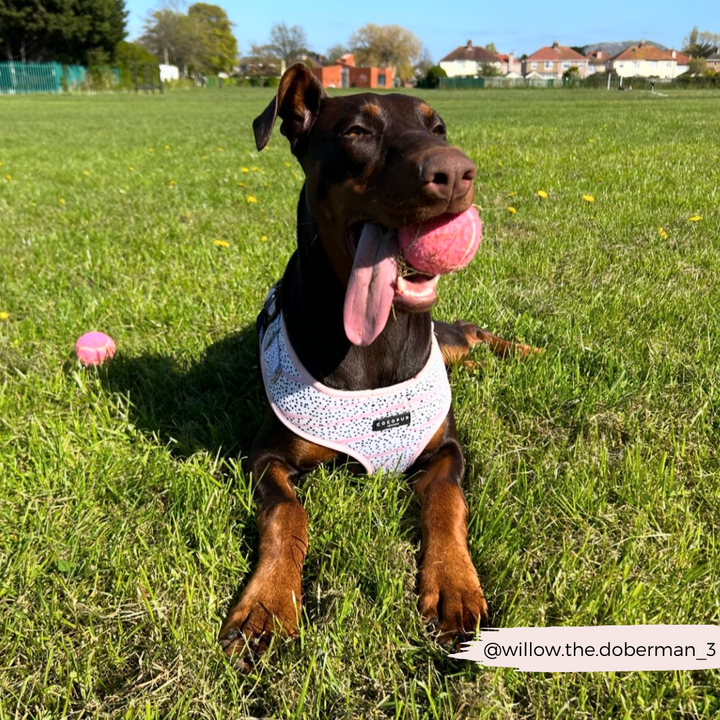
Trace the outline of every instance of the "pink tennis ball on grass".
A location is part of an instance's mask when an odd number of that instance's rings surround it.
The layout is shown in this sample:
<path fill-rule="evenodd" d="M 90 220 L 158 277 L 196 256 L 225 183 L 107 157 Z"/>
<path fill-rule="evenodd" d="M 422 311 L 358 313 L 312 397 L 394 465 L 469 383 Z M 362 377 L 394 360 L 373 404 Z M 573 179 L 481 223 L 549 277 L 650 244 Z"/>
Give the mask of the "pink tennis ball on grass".
<path fill-rule="evenodd" d="M 113 339 L 109 336 L 101 332 L 94 331 L 82 335 L 77 341 L 75 347 L 76 354 L 80 362 L 85 365 L 98 365 L 102 363 L 107 359 L 113 357 L 116 348 Z"/>
<path fill-rule="evenodd" d="M 482 222 L 475 208 L 471 207 L 464 212 L 456 215 L 448 214 L 442 215 L 419 224 L 403 228 L 399 232 L 399 242 L 401 251 L 406 259 L 415 270 L 432 275 L 445 274 L 466 266 L 476 254 L 482 235 Z"/>

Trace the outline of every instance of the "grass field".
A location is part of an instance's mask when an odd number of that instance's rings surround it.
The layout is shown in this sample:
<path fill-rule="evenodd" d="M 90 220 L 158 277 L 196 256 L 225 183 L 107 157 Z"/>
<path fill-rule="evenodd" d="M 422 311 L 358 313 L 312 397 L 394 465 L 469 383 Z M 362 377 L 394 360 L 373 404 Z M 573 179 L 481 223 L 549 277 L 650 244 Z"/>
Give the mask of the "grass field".
<path fill-rule="evenodd" d="M 255 152 L 249 124 L 271 98 L 270 91 L 232 89 L 149 97 L 119 96 L 1 98 L 0 107 L 0 718 L 148 718 L 716 718 L 720 712 L 719 672 L 549 674 L 487 669 L 449 659 L 427 636 L 414 607 L 419 508 L 402 476 L 352 477 L 342 468 L 317 470 L 298 490 L 311 521 L 301 639 L 277 643 L 251 676 L 239 676 L 215 643 L 221 620 L 254 564 L 257 538 L 250 484 L 239 467 L 265 408 L 256 365 L 254 320 L 268 286 L 278 278 L 292 249 L 300 171 L 279 133 L 261 155 Z M 548 348 L 529 362 L 501 361 L 480 350 L 481 368 L 451 373 L 460 435 L 466 449 L 470 543 L 496 626 L 720 623 L 720 419 L 720 198 L 719 95 L 709 93 L 501 92 L 429 92 L 424 95 L 447 120 L 450 138 L 479 164 L 476 197 L 486 224 L 485 244 L 468 270 L 442 281 L 436 317 L 476 321 L 508 337 Z M 82 370 L 72 358 L 73 341 L 88 329 L 102 329 L 117 339 L 118 356 L 105 371 Z"/>

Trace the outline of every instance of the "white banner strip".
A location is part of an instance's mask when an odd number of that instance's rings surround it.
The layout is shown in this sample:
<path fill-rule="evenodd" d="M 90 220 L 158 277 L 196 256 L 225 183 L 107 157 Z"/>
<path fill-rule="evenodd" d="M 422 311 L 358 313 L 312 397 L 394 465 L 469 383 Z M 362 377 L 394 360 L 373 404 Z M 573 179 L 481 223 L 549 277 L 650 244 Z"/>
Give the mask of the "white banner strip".
<path fill-rule="evenodd" d="M 490 629 L 482 629 L 479 639 L 463 645 L 463 651 L 450 655 L 454 658 L 479 662 L 488 667 L 509 667 L 524 671 L 561 672 L 630 671 L 687 670 L 720 668 L 720 627 L 713 625 L 619 625 L 587 627 L 529 627 Z"/>

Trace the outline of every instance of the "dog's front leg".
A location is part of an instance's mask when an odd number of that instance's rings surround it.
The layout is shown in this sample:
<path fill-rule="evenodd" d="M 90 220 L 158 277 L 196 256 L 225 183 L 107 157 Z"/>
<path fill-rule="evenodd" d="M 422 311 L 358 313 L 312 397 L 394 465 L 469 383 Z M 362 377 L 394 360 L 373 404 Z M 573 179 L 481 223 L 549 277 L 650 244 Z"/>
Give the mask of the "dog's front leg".
<path fill-rule="evenodd" d="M 227 655 L 238 656 L 240 669 L 248 671 L 254 657 L 266 651 L 273 633 L 286 637 L 295 635 L 301 604 L 301 575 L 308 544 L 308 516 L 296 497 L 294 483 L 300 475 L 320 463 L 333 457 L 335 453 L 294 436 L 270 413 L 259 433 L 249 456 L 258 511 L 259 555 L 257 566 L 239 600 L 230 612 L 220 632 L 219 640 Z"/>
<path fill-rule="evenodd" d="M 413 469 L 414 489 L 421 503 L 421 528 L 422 532 L 421 563 L 419 582 L 419 611 L 428 624 L 437 628 L 438 640 L 443 645 L 452 645 L 458 635 L 462 638 L 474 632 L 479 622 L 487 619 L 487 604 L 469 552 L 467 540 L 467 507 L 461 487 L 464 470 L 464 461 L 461 448 L 455 436 L 454 421 L 451 413 Z"/>

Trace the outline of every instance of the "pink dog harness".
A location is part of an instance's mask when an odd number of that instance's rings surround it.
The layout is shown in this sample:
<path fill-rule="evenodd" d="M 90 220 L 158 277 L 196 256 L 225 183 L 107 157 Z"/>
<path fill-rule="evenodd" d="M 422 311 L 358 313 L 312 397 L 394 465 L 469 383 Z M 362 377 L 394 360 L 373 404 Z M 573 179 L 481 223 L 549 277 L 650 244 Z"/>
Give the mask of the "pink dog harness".
<path fill-rule="evenodd" d="M 261 368 L 265 389 L 272 408 L 279 420 L 300 437 L 354 458 L 371 474 L 380 469 L 403 472 L 416 460 L 445 419 L 451 406 L 451 392 L 441 351 L 433 332 L 431 352 L 427 364 L 414 378 L 389 387 L 362 391 L 341 391 L 326 386 L 314 379 L 302 365 L 290 343 L 283 316 L 275 307 L 278 302 L 275 287 L 267 298 L 264 312 L 259 319 Z"/>

